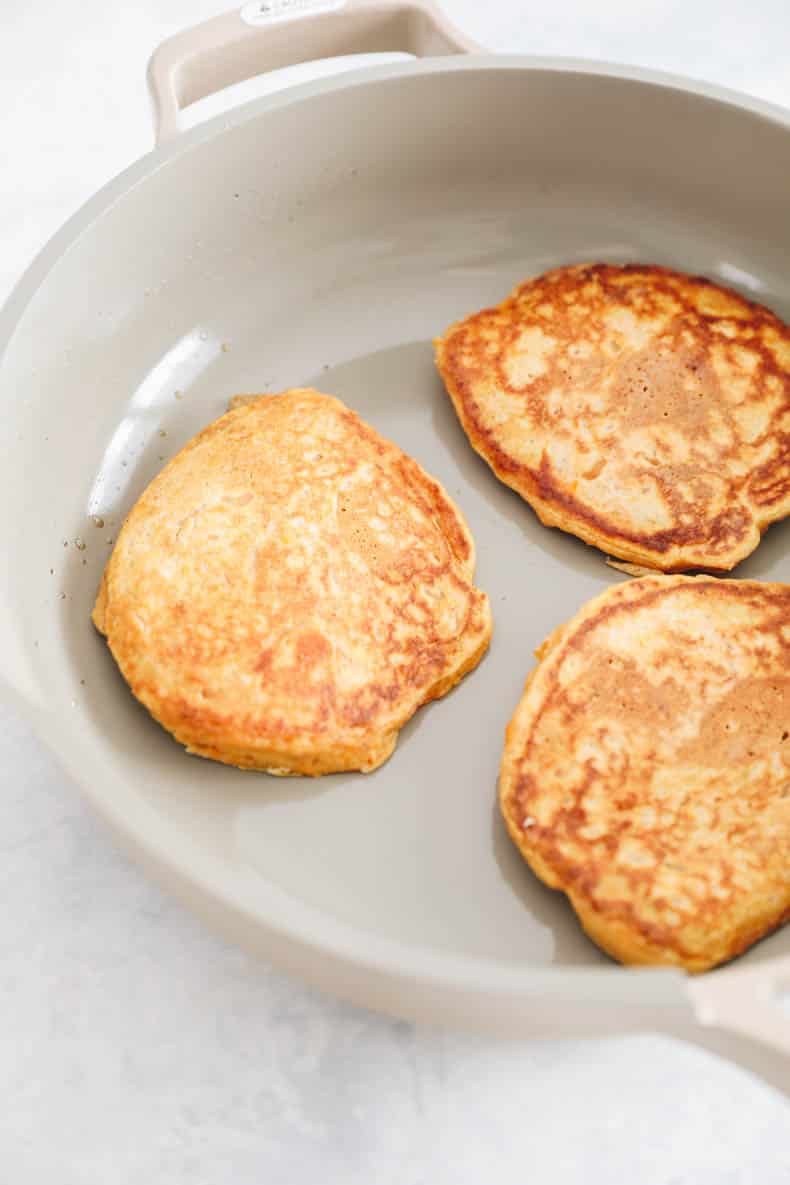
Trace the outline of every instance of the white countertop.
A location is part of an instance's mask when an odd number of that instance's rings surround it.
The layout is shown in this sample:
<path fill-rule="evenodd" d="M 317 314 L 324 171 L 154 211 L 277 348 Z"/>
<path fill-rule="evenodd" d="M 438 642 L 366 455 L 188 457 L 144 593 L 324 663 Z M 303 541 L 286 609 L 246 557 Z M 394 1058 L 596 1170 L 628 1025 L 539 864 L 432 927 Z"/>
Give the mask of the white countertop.
<path fill-rule="evenodd" d="M 500 1043 L 422 1030 L 327 1000 L 209 934 L 119 854 L 110 837 L 20 719 L 0 706 L 0 883 L 0 1180 L 15 1185 L 259 1185 L 439 1185 L 602 1182 L 606 1185 L 786 1185 L 790 1178 L 790 1103 L 735 1068 L 690 1047 L 649 1036 L 598 1042 Z M 164 37 L 219 10 L 215 0 L 137 0 L 131 4 L 46 5 L 6 0 L 0 19 L 0 105 L 6 168 L 0 200 L 4 244 L 0 259 L 0 299 L 36 250 L 85 198 L 152 144 L 143 70 L 149 51 Z M 491 48 L 629 61 L 707 78 L 790 106 L 790 11 L 785 0 L 599 0 L 554 0 L 547 6 L 515 0 L 445 0 L 444 8 L 470 35 Z"/>

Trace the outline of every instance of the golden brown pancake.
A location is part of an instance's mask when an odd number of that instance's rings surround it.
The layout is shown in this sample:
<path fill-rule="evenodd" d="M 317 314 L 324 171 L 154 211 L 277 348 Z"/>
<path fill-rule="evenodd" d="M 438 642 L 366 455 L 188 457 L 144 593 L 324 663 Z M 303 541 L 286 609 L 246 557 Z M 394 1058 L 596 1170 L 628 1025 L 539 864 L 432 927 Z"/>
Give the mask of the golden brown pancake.
<path fill-rule="evenodd" d="M 765 527 L 790 513 L 790 329 L 769 310 L 707 280 L 651 266 L 594 264 L 559 268 L 521 284 L 500 306 L 483 310 L 452 326 L 435 344 L 438 367 L 468 439 L 501 480 L 526 498 L 544 524 L 561 528 L 623 560 L 668 572 L 697 568 L 726 572 L 754 550 Z"/>
<path fill-rule="evenodd" d="M 507 731 L 500 778 L 500 804 L 509 833 L 534 872 L 549 886 L 565 892 L 589 937 L 621 962 L 675 964 L 697 972 L 733 958 L 790 916 L 790 585 L 655 575 L 610 587 L 547 640 Z"/>
<path fill-rule="evenodd" d="M 436 480 L 334 397 L 303 389 L 243 401 L 195 437 L 153 480 L 129 514 L 107 566 L 93 615 L 135 697 L 192 753 L 237 766 L 284 774 L 316 775 L 341 770 L 372 770 L 391 756 L 401 727 L 423 703 L 443 695 L 478 663 L 490 640 L 491 620 L 488 598 L 473 585 L 474 545 L 462 515 Z"/>

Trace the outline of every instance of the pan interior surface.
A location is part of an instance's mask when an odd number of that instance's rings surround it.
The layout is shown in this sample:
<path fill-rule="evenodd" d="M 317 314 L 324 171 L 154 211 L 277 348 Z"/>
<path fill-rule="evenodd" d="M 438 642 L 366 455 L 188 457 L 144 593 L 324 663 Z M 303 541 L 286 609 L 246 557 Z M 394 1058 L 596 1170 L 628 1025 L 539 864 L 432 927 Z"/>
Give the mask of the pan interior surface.
<path fill-rule="evenodd" d="M 587 260 L 656 262 L 723 281 L 790 319 L 790 132 L 780 121 L 670 87 L 592 73 L 511 66 L 397 67 L 246 109 L 177 148 L 127 188 L 79 233 L 31 298 L 8 346 L 2 372 L 7 499 L 1 529 L 11 564 L 3 589 L 20 689 L 42 733 L 117 826 L 134 830 L 187 880 L 210 876 L 255 918 L 257 887 L 269 886 L 356 934 L 362 963 L 369 935 L 396 943 L 416 975 L 421 951 L 514 969 L 606 963 L 579 929 L 564 899 L 537 883 L 506 836 L 495 802 L 503 733 L 541 640 L 589 598 L 620 577 L 601 554 L 569 536 L 543 528 L 527 505 L 499 483 L 467 444 L 433 366 L 431 338 L 459 317 L 500 299 L 521 279 L 558 264 Z M 489 655 L 449 697 L 423 709 L 403 731 L 394 757 L 375 774 L 280 780 L 187 757 L 133 700 L 88 618 L 99 577 L 123 516 L 164 461 L 225 408 L 230 395 L 305 385 L 336 394 L 439 478 L 466 514 L 478 547 L 477 583 L 491 598 L 496 630 Z M 790 581 L 790 525 L 779 524 L 735 576 Z M 790 933 L 778 933 L 753 950 L 752 961 L 790 951 Z"/>

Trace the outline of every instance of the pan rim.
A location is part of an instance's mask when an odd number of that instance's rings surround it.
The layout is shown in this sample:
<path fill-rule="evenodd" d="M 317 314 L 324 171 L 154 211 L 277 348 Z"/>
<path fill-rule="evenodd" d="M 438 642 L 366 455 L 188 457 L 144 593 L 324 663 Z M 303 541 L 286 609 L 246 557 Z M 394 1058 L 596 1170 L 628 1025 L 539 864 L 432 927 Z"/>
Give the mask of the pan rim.
<path fill-rule="evenodd" d="M 612 61 L 595 61 L 582 58 L 533 55 L 504 55 L 483 53 L 388 63 L 356 69 L 288 87 L 282 91 L 250 100 L 228 112 L 220 113 L 148 152 L 108 181 L 94 194 L 86 200 L 44 244 L 12 287 L 0 309 L 0 365 L 4 357 L 15 330 L 35 292 L 40 288 L 55 265 L 96 220 L 159 168 L 197 146 L 247 122 L 310 99 L 349 88 L 420 75 L 437 75 L 464 72 L 500 73 L 504 71 L 563 74 L 608 78 L 676 91 L 746 112 L 790 129 L 790 109 L 751 95 L 699 79 Z"/>

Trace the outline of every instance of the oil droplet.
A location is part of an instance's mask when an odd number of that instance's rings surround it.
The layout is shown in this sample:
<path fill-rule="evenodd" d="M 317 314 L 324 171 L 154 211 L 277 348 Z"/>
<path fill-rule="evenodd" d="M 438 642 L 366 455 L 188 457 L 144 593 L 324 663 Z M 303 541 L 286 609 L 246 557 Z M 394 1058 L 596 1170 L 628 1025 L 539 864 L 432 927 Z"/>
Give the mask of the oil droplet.
<path fill-rule="evenodd" d="M 80 685 L 84 687 L 86 683 L 85 679 L 81 679 L 80 681 Z"/>
<path fill-rule="evenodd" d="M 87 559 L 83 557 L 82 561 L 81 561 L 83 566 L 86 566 L 87 564 Z"/>
<path fill-rule="evenodd" d="M 158 434 L 161 438 L 166 438 L 167 434 L 166 430 L 160 428 Z"/>
<path fill-rule="evenodd" d="M 62 590 L 59 595 L 59 599 L 64 600 L 66 599 L 66 593 Z"/>
<path fill-rule="evenodd" d="M 106 543 L 111 545 L 114 541 L 113 537 L 107 537 Z"/>
<path fill-rule="evenodd" d="M 100 529 L 105 526 L 105 521 L 102 516 L 95 515 L 91 517 L 94 526 Z"/>
<path fill-rule="evenodd" d="M 230 347 L 229 343 L 227 342 L 222 342 L 221 347 L 221 349 L 223 353 L 227 353 L 229 351 Z"/>
<path fill-rule="evenodd" d="M 80 551 L 86 550 L 87 544 L 79 537 L 75 539 L 75 544 L 76 548 Z"/>
<path fill-rule="evenodd" d="M 63 540 L 63 547 L 66 548 L 68 547 L 68 540 Z"/>
<path fill-rule="evenodd" d="M 174 393 L 175 397 L 177 400 L 181 400 L 183 397 L 183 391 L 177 389 Z"/>
<path fill-rule="evenodd" d="M 50 575 L 54 575 L 54 568 L 50 568 Z"/>

